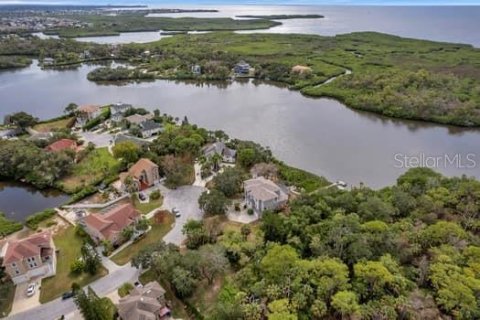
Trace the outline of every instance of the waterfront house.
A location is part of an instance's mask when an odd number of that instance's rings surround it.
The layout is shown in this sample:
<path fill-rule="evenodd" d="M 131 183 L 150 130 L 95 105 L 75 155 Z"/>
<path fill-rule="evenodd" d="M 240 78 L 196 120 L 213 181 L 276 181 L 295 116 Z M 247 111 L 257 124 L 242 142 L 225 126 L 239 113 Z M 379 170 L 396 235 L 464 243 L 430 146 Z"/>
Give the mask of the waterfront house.
<path fill-rule="evenodd" d="M 144 139 L 149 138 L 156 134 L 157 134 L 163 130 L 163 127 L 159 124 L 152 120 L 148 120 L 143 122 L 139 125 L 141 134 Z"/>
<path fill-rule="evenodd" d="M 234 73 L 238 75 L 248 75 L 250 72 L 251 67 L 250 64 L 249 64 L 244 61 L 241 61 L 235 65 L 234 69 Z"/>
<path fill-rule="evenodd" d="M 252 209 L 259 214 L 266 210 L 277 210 L 283 207 L 288 202 L 288 193 L 274 182 L 263 177 L 258 177 L 256 178 L 244 181 L 244 196 L 247 207 Z"/>
<path fill-rule="evenodd" d="M 171 311 L 166 304 L 164 288 L 159 285 L 156 281 L 153 281 L 140 288 L 138 287 L 134 288 L 128 295 L 120 299 L 117 305 L 119 319 L 124 320 L 162 320 L 169 319 L 171 315 Z"/>
<path fill-rule="evenodd" d="M 126 121 L 131 124 L 140 126 L 142 123 L 151 119 L 152 119 L 153 115 L 152 114 L 142 115 L 138 114 L 134 114 L 125 118 Z"/>
<path fill-rule="evenodd" d="M 120 174 L 120 179 L 123 191 L 127 190 L 126 182 L 128 178 L 135 184 L 133 189 L 138 190 L 143 190 L 150 187 L 154 186 L 160 179 L 159 172 L 159 167 L 154 163 L 150 160 L 146 158 L 142 158 L 135 163 L 128 171 Z"/>
<path fill-rule="evenodd" d="M 56 250 L 50 232 L 41 232 L 20 240 L 11 240 L 6 243 L 2 249 L 0 256 L 3 257 L 3 267 L 5 267 L 5 271 L 10 277 L 15 284 L 19 284 L 30 281 L 31 279 L 41 277 L 49 277 L 56 274 Z"/>
<path fill-rule="evenodd" d="M 8 128 L 10 129 L 0 130 L 0 140 L 7 140 L 15 137 L 22 132 L 20 128 Z"/>
<path fill-rule="evenodd" d="M 123 239 L 122 231 L 128 227 L 133 226 L 137 223 L 141 216 L 141 214 L 135 209 L 131 203 L 116 206 L 104 213 L 93 213 L 85 217 L 81 223 L 94 242 L 99 243 L 102 241 L 107 240 L 113 245 L 120 245 Z"/>
<path fill-rule="evenodd" d="M 46 147 L 45 146 L 45 150 L 52 152 L 56 152 L 68 150 L 72 150 L 72 151 L 76 152 L 78 147 L 76 142 L 75 140 L 67 139 L 61 139 L 57 141 L 52 143 Z"/>
<path fill-rule="evenodd" d="M 78 108 L 78 115 L 77 119 L 78 123 L 82 126 L 86 124 L 87 122 L 96 118 L 100 116 L 101 114 L 101 110 L 100 106 L 92 105 L 83 105 Z"/>
<path fill-rule="evenodd" d="M 123 120 L 125 112 L 126 112 L 132 109 L 132 105 L 128 104 L 121 103 L 117 103 L 110 106 L 111 116 L 111 120 L 115 122 L 119 122 L 122 120 Z"/>
<path fill-rule="evenodd" d="M 231 163 L 234 163 L 236 159 L 236 150 L 228 148 L 225 144 L 224 142 L 218 142 L 208 145 L 202 149 L 203 155 L 208 159 L 212 158 L 215 154 L 221 155 L 223 162 Z"/>

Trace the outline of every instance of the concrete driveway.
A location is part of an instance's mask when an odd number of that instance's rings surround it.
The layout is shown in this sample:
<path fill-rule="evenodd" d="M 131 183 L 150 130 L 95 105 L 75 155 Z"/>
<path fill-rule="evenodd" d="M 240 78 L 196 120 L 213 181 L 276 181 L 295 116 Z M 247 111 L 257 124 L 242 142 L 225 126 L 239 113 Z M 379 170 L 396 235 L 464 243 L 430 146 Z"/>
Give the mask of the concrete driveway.
<path fill-rule="evenodd" d="M 32 281 L 20 284 L 16 286 L 15 296 L 10 315 L 22 312 L 40 305 L 39 299 L 40 295 L 40 289 L 39 291 L 40 284 L 40 280 L 32 280 Z M 27 288 L 30 283 L 36 283 L 36 288 L 34 296 L 29 297 L 28 298 L 26 294 Z"/>
<path fill-rule="evenodd" d="M 98 148 L 109 147 L 114 138 L 113 134 L 102 133 L 84 132 L 80 132 L 79 134 L 81 138 L 85 141 L 85 145 L 86 145 L 90 142 L 91 142 Z"/>
<path fill-rule="evenodd" d="M 201 220 L 203 216 L 203 213 L 199 207 L 198 200 L 200 196 L 207 189 L 199 186 L 183 186 L 173 190 L 167 188 L 163 186 L 159 186 L 164 199 L 162 209 L 172 211 L 173 207 L 179 210 L 181 216 L 176 219 L 173 229 L 163 238 L 166 243 L 172 243 L 180 246 L 185 239 L 185 237 L 182 233 L 182 229 L 185 223 L 189 220 Z"/>

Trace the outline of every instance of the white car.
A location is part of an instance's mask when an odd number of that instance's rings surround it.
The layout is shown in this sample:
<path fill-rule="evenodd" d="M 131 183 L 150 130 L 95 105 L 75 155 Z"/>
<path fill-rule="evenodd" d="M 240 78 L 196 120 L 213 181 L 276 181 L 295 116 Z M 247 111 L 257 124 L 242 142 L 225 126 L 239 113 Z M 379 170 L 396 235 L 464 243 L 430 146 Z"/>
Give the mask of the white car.
<path fill-rule="evenodd" d="M 172 213 L 176 214 L 175 215 L 175 217 L 179 218 L 181 215 L 179 210 L 175 207 L 173 208 L 172 209 Z"/>
<path fill-rule="evenodd" d="M 32 283 L 28 285 L 26 292 L 27 297 L 32 297 L 35 293 L 36 289 L 36 285 L 33 283 Z"/>

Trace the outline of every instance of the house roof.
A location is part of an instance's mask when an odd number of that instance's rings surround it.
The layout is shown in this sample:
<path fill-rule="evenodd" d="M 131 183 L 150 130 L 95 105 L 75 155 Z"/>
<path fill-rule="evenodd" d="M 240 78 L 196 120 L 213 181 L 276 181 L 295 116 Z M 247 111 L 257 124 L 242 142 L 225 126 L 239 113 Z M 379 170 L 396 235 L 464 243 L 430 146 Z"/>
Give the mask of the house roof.
<path fill-rule="evenodd" d="M 45 148 L 47 150 L 56 152 L 57 151 L 62 151 L 68 149 L 72 149 L 76 148 L 77 144 L 75 140 L 67 139 L 61 139 L 49 145 Z"/>
<path fill-rule="evenodd" d="M 144 122 L 150 119 L 151 119 L 152 116 L 150 115 L 143 115 L 135 114 L 130 116 L 129 116 L 125 118 L 128 122 L 139 125 Z"/>
<path fill-rule="evenodd" d="M 216 142 L 214 143 L 209 145 L 203 148 L 203 152 L 206 157 L 209 157 L 214 155 L 215 153 L 224 156 L 228 156 L 233 157 L 236 155 L 236 151 L 227 147 L 224 142 Z"/>
<path fill-rule="evenodd" d="M 117 306 L 118 312 L 122 320 L 153 320 L 157 319 L 156 315 L 164 316 L 171 311 L 159 300 L 163 300 L 165 290 L 156 282 L 150 282 L 142 288 L 134 288 L 129 295 L 120 299 Z"/>
<path fill-rule="evenodd" d="M 42 249 L 51 249 L 50 245 L 51 241 L 51 235 L 48 231 L 46 232 L 38 233 L 24 239 L 20 240 L 14 240 L 7 242 L 6 247 L 4 259 L 4 264 L 20 261 L 27 258 L 39 255 L 42 255 Z"/>
<path fill-rule="evenodd" d="M 120 103 L 115 104 L 111 105 L 110 109 L 112 114 L 122 113 L 132 108 L 132 105 L 128 104 Z"/>
<path fill-rule="evenodd" d="M 79 107 L 78 110 L 79 111 L 83 113 L 92 113 L 97 112 L 100 108 L 99 106 L 95 105 L 83 105 Z"/>
<path fill-rule="evenodd" d="M 250 194 L 255 198 L 259 200 L 265 201 L 272 200 L 276 198 L 280 200 L 287 200 L 288 196 L 279 186 L 272 181 L 267 179 L 263 177 L 259 177 L 257 178 L 244 181 L 245 191 Z"/>
<path fill-rule="evenodd" d="M 124 229 L 128 226 L 132 224 L 141 214 L 135 209 L 131 203 L 128 203 L 115 207 L 103 214 L 95 213 L 88 215 L 84 220 L 85 224 L 89 227 L 96 230 L 100 233 L 107 239 L 111 239 L 113 235 L 120 233 Z"/>
<path fill-rule="evenodd" d="M 141 176 L 143 171 L 149 171 L 153 169 L 158 168 L 158 165 L 154 163 L 150 160 L 146 158 L 142 158 L 136 162 L 128 171 L 128 174 L 133 177 L 138 178 Z"/>
<path fill-rule="evenodd" d="M 148 120 L 141 123 L 142 131 L 145 131 L 159 129 L 162 127 L 161 125 L 152 120 Z"/>

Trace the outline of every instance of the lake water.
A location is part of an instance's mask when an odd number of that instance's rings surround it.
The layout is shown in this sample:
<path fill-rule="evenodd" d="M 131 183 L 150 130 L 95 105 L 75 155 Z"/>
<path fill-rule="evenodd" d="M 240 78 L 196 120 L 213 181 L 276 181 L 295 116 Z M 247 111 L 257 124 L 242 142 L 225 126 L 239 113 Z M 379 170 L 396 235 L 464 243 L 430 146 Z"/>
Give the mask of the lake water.
<path fill-rule="evenodd" d="M 18 221 L 22 221 L 30 215 L 48 208 L 53 208 L 68 201 L 69 197 L 56 190 L 38 190 L 26 184 L 10 182 L 0 182 L 0 212 L 3 212 L 8 219 Z"/>
<path fill-rule="evenodd" d="M 268 84 L 255 84 L 251 82 L 235 82 L 230 85 L 222 84 L 201 85 L 170 81 L 158 81 L 121 86 L 96 84 L 87 80 L 86 75 L 94 66 L 83 66 L 77 70 L 63 71 L 42 71 L 35 65 L 25 69 L 0 73 L 0 118 L 13 111 L 23 110 L 45 119 L 60 115 L 69 102 L 102 104 L 116 102 L 123 102 L 145 107 L 152 110 L 158 108 L 163 112 L 180 117 L 187 116 L 191 122 L 210 129 L 222 129 L 233 137 L 256 141 L 270 148 L 276 156 L 289 164 L 324 176 L 333 181 L 340 179 L 355 185 L 361 182 L 376 188 L 392 184 L 405 169 L 399 167 L 402 156 L 423 157 L 421 155 L 453 158 L 458 154 L 458 165 L 439 163 L 439 171 L 448 175 L 466 174 L 480 178 L 480 131 L 473 129 L 461 129 L 418 122 L 394 120 L 347 108 L 335 100 L 307 98 L 295 91 Z M 475 154 L 474 159 L 478 165 L 474 168 L 456 168 L 470 163 L 465 159 L 470 153 Z"/>

